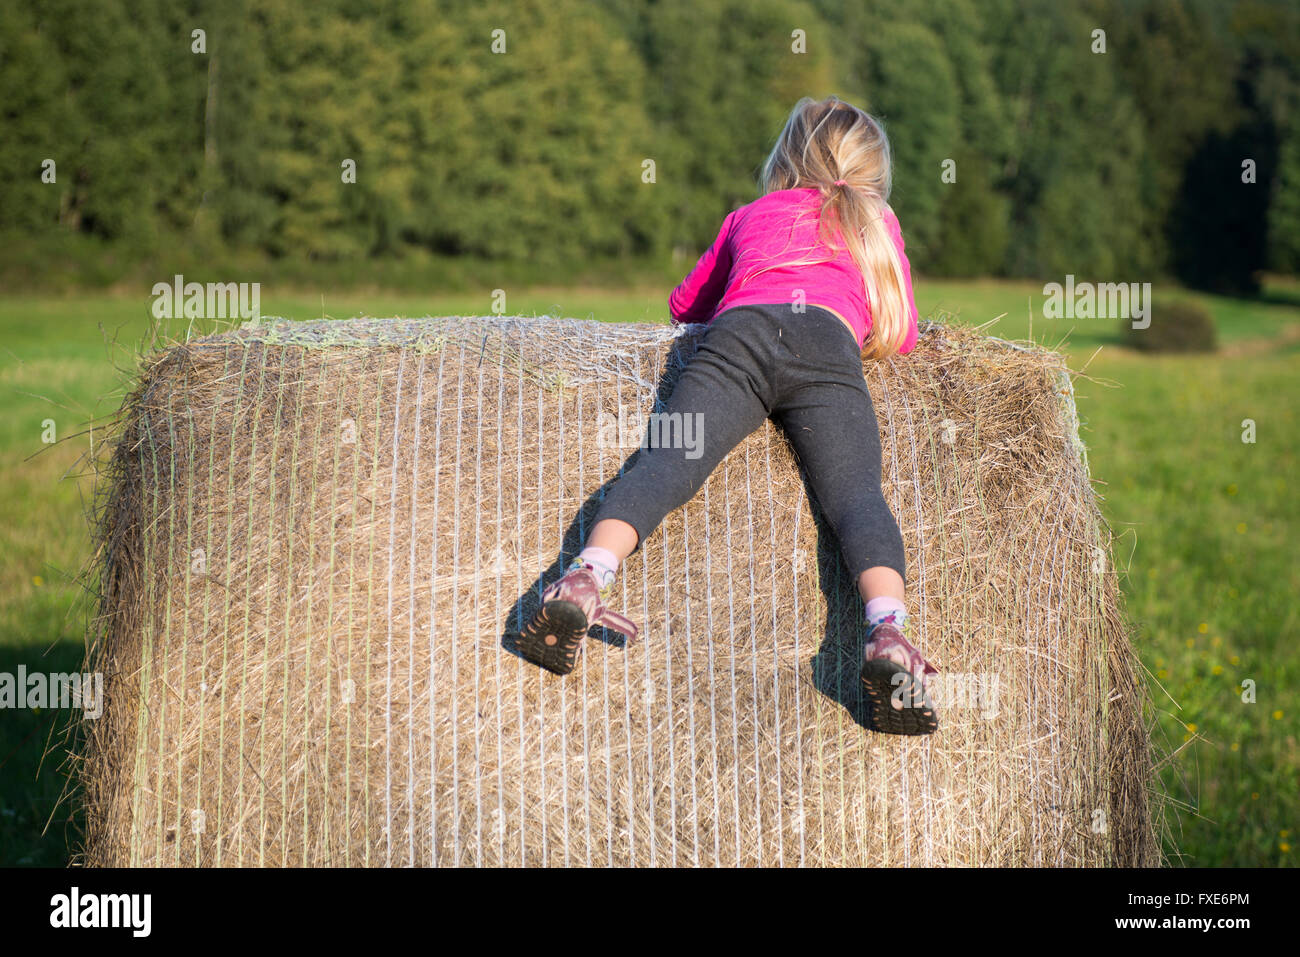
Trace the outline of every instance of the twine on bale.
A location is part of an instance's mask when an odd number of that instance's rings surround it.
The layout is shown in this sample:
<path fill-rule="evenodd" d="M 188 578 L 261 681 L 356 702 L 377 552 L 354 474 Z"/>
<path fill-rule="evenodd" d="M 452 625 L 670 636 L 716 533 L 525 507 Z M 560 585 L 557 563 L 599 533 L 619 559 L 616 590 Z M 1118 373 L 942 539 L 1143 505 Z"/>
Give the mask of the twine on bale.
<path fill-rule="evenodd" d="M 885 493 L 904 534 L 919 647 L 948 674 L 996 677 L 995 710 L 940 701 L 942 729 L 930 739 L 899 739 L 870 732 L 857 678 L 863 639 L 861 603 L 780 431 L 769 422 L 732 452 L 691 502 L 670 517 L 624 566 L 612 604 L 640 622 L 644 641 L 628 649 L 612 633 L 594 632 L 576 673 L 559 679 L 515 656 L 513 638 L 585 537 L 602 492 L 636 451 L 598 440 L 609 416 L 648 412 L 666 397 L 702 330 L 539 318 L 454 318 L 263 323 L 179 344 L 150 358 L 124 408 L 100 507 L 101 607 L 90 658 L 106 675 L 105 717 L 86 723 L 82 767 L 88 826 L 83 859 L 93 865 L 1147 865 L 1159 859 L 1149 800 L 1155 785 L 1135 657 L 1124 627 L 1108 538 L 1082 458 L 1068 375 L 1060 356 L 929 323 L 913 355 L 864 366 L 882 428 Z"/>

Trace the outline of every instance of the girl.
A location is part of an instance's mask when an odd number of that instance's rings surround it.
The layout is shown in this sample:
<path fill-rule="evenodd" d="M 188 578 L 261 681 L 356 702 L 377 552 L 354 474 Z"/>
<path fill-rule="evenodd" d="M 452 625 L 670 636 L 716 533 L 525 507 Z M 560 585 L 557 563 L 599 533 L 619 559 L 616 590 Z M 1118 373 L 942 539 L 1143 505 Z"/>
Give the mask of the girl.
<path fill-rule="evenodd" d="M 819 102 L 806 97 L 795 106 L 761 172 L 762 197 L 726 216 L 716 241 L 668 300 L 673 323 L 704 322 L 709 325 L 662 411 L 667 414 L 701 413 L 703 454 L 687 459 L 684 449 L 642 447 L 632 467 L 612 486 L 597 513 L 587 545 L 542 597 L 543 605 L 522 633 L 518 648 L 524 657 L 562 675 L 573 670 L 589 626 L 603 624 L 636 640 L 637 628 L 630 620 L 604 607 L 619 566 L 671 512 L 688 501 L 729 451 L 770 416 L 784 430 L 806 472 L 813 494 L 833 529 L 866 606 L 868 632 L 861 678 L 872 700 L 874 726 L 889 733 L 926 734 L 938 728 L 934 705 L 924 691 L 925 676 L 936 671 L 909 642 L 904 593 L 905 565 L 901 533 L 882 494 L 880 431 L 860 364 L 863 353 L 875 358 L 911 352 L 917 339 L 916 310 L 900 227 L 887 201 L 891 184 L 891 155 L 885 132 L 873 117 L 834 96 Z"/>

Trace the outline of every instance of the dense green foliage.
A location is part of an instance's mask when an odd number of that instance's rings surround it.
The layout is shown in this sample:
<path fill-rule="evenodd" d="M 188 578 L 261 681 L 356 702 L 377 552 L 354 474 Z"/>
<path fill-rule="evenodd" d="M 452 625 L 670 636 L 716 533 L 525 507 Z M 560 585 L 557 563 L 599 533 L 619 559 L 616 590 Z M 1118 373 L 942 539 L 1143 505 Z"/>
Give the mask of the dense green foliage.
<path fill-rule="evenodd" d="M 917 268 L 932 275 L 1087 276 L 1131 281 L 1165 275 L 1221 291 L 1253 291 L 1260 269 L 1300 270 L 1300 137 L 1292 120 L 1300 97 L 1300 9 L 1291 0 L 906 0 L 316 0 L 308 5 L 284 0 L 14 0 L 0 8 L 0 227 L 8 247 L 30 242 L 60 249 L 63 234 L 87 235 L 134 253 L 185 247 L 198 257 L 229 251 L 337 262 L 389 259 L 415 253 L 501 263 L 568 264 L 604 257 L 664 262 L 670 250 L 707 246 L 726 211 L 755 197 L 755 172 L 796 98 L 834 92 L 883 116 L 896 153 L 895 200 Z M 56 182 L 41 182 L 46 159 L 56 161 Z"/>

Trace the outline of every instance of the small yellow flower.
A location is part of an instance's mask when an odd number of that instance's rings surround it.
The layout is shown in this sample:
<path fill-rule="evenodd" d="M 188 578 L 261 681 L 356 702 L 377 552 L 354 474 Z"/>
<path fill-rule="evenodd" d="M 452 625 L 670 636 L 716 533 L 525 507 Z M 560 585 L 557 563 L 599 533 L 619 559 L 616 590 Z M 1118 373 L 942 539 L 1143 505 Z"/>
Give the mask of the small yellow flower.
<path fill-rule="evenodd" d="M 1198 625 L 1198 633 L 1204 634 L 1208 632 L 1209 628 L 1207 622 L 1203 622 Z"/>
<path fill-rule="evenodd" d="M 1276 720 L 1280 720 L 1283 716 L 1283 711 L 1279 709 L 1272 712 L 1272 717 Z"/>
<path fill-rule="evenodd" d="M 1191 733 L 1195 733 L 1197 730 L 1197 723 L 1190 723 L 1186 725 L 1186 730 Z"/>
<path fill-rule="evenodd" d="M 1258 800 L 1260 796 L 1258 792 L 1254 792 L 1251 796 L 1251 800 Z"/>
<path fill-rule="evenodd" d="M 1247 529 L 1247 525 L 1243 522 L 1239 522 L 1236 526 L 1236 531 L 1240 534 L 1244 534 Z"/>
<path fill-rule="evenodd" d="M 1240 750 L 1240 746 L 1238 742 L 1233 742 L 1230 747 L 1230 751 L 1236 752 Z"/>
<path fill-rule="evenodd" d="M 1282 853 L 1288 853 L 1291 849 L 1290 844 L 1284 841 L 1279 844 L 1279 848 Z"/>
<path fill-rule="evenodd" d="M 1220 675 L 1224 672 L 1223 666 L 1216 664 L 1212 667 L 1212 674 L 1216 675 Z"/>
<path fill-rule="evenodd" d="M 1229 659 L 1231 664 L 1235 666 L 1240 664 L 1240 660 L 1239 656 L 1234 654 Z"/>
<path fill-rule="evenodd" d="M 1167 679 L 1169 675 L 1168 676 L 1168 671 L 1164 669 L 1160 669 L 1157 673 L 1157 677 L 1161 679 Z"/>
<path fill-rule="evenodd" d="M 1148 571 L 1148 578 L 1155 579 L 1158 575 L 1158 571 L 1154 568 L 1150 568 Z"/>
<path fill-rule="evenodd" d="M 1236 495 L 1238 490 L 1236 484 L 1231 484 L 1227 486 L 1227 494 L 1230 496 Z"/>
<path fill-rule="evenodd" d="M 1190 648 L 1194 647 L 1195 639 L 1189 637 L 1186 641 L 1186 648 Z"/>
<path fill-rule="evenodd" d="M 1191 740 L 1192 735 L 1188 734 L 1185 734 L 1182 739 L 1184 743 L 1185 743 Z"/>
<path fill-rule="evenodd" d="M 44 583 L 42 576 L 37 575 L 32 577 L 32 582 L 34 586 L 39 587 L 43 585 Z"/>

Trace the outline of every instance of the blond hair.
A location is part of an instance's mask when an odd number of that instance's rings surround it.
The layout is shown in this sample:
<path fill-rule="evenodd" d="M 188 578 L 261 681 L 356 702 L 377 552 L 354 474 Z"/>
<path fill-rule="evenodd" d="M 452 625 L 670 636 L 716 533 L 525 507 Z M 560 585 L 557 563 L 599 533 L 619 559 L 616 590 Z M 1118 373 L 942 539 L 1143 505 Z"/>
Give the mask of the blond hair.
<path fill-rule="evenodd" d="M 882 124 L 865 112 L 833 96 L 819 102 L 807 96 L 796 104 L 763 167 L 759 182 L 764 194 L 783 189 L 814 187 L 822 192 L 819 227 L 822 240 L 834 250 L 837 230 L 861 272 L 872 315 L 872 330 L 862 349 L 868 355 L 879 359 L 898 352 L 911 324 L 902 264 L 885 219 L 892 182 L 891 150 Z"/>

